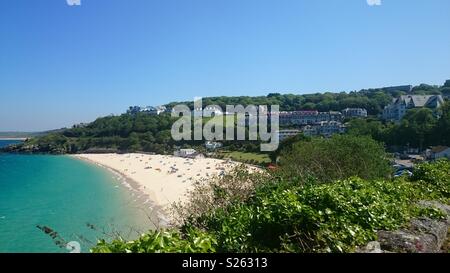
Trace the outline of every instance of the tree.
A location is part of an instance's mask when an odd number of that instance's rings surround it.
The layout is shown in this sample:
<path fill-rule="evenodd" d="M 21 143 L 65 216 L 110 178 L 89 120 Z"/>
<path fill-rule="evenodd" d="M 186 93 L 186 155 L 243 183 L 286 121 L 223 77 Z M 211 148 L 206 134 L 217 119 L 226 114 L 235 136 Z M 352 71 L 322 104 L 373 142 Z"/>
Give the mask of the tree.
<path fill-rule="evenodd" d="M 349 122 L 348 129 L 348 133 L 352 135 L 361 136 L 369 136 L 376 140 L 380 141 L 384 138 L 382 136 L 384 127 L 382 123 L 381 122 L 377 120 L 363 119 L 353 119 Z"/>
<path fill-rule="evenodd" d="M 316 104 L 312 103 L 313 102 L 309 102 L 302 105 L 304 106 L 302 108 L 305 110 L 316 110 Z"/>
<path fill-rule="evenodd" d="M 272 162 L 276 162 L 281 152 L 285 150 L 290 150 L 294 144 L 300 141 L 305 141 L 310 140 L 310 138 L 305 136 L 303 134 L 299 134 L 285 139 L 279 143 L 279 146 L 277 150 L 270 153 L 269 156 L 272 161 Z"/>
<path fill-rule="evenodd" d="M 442 90 L 441 91 L 442 95 L 449 97 L 450 97 L 450 87 L 444 87 L 440 89 Z"/>
<path fill-rule="evenodd" d="M 407 112 L 403 119 L 401 123 L 398 131 L 398 135 L 399 139 L 401 139 L 403 143 L 408 143 L 410 146 L 419 148 L 421 151 L 426 145 L 430 145 L 432 142 L 431 136 L 432 137 L 433 128 L 436 124 L 437 121 L 431 109 L 426 108 L 422 108 L 418 109 L 412 109 Z"/>
<path fill-rule="evenodd" d="M 340 179 L 344 179 L 352 176 L 356 176 L 367 179 L 372 179 L 389 176 L 391 172 L 387 155 L 382 145 L 369 137 L 362 136 L 340 135 L 336 135 L 331 138 L 314 138 L 310 141 L 300 141 L 296 143 L 289 149 L 283 150 L 280 155 L 279 163 L 283 176 L 291 178 L 297 178 L 300 182 L 305 181 L 311 178 L 321 182 L 331 182 Z"/>
<path fill-rule="evenodd" d="M 425 84 L 420 84 L 420 85 L 413 88 L 412 91 L 413 94 L 421 94 L 425 95 L 430 94 L 440 94 L 438 86 L 436 86 Z"/>
<path fill-rule="evenodd" d="M 450 102 L 447 102 L 442 106 L 441 111 L 442 113 L 440 118 L 436 126 L 434 133 L 434 135 L 438 137 L 439 143 L 437 144 L 450 146 Z"/>

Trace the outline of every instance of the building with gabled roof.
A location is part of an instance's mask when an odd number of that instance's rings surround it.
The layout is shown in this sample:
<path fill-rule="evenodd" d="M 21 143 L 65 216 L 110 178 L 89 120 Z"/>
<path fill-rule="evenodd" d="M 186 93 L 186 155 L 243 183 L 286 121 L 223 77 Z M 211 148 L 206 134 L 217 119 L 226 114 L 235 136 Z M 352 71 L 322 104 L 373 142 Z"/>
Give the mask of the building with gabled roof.
<path fill-rule="evenodd" d="M 403 117 L 409 109 L 419 108 L 423 108 L 425 107 L 434 110 L 436 110 L 444 104 L 444 98 L 440 95 L 403 95 L 398 98 L 393 99 L 392 103 L 384 108 L 383 113 L 383 119 L 390 121 L 399 122 Z"/>

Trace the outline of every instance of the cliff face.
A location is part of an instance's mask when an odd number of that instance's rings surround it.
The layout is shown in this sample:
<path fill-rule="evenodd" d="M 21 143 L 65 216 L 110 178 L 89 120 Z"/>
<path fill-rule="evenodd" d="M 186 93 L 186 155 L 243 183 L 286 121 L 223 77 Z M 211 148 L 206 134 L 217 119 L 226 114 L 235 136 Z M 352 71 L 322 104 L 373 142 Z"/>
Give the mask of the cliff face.
<path fill-rule="evenodd" d="M 378 231 L 378 241 L 370 242 L 367 246 L 359 248 L 356 252 L 363 253 L 438 253 L 448 251 L 448 237 L 450 225 L 450 206 L 432 201 L 423 201 L 418 203 L 421 208 L 430 208 L 437 209 L 445 215 L 444 219 L 417 218 L 412 220 L 409 227 L 405 229 L 394 231 Z"/>

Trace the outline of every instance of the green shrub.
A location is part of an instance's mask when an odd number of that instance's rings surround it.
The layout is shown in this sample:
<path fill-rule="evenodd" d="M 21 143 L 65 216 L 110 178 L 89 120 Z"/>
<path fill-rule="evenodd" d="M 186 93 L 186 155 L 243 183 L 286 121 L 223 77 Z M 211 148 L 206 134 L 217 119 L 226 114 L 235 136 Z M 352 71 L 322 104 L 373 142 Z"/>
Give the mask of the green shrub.
<path fill-rule="evenodd" d="M 407 226 L 412 217 L 424 216 L 441 220 L 443 215 L 437 209 L 421 208 L 416 205 L 419 200 L 443 200 L 448 203 L 448 196 L 450 176 L 449 160 L 419 165 L 412 178 L 407 178 L 367 180 L 355 177 L 336 181 L 332 183 L 292 183 L 290 179 L 259 176 L 255 182 L 250 182 L 252 175 L 238 172 L 197 188 L 200 192 L 210 192 L 205 195 L 193 193 L 191 201 L 203 201 L 186 210 L 185 220 L 180 228 L 162 232 L 152 231 L 137 240 L 130 242 L 116 240 L 111 243 L 101 241 L 93 252 L 236 252 L 241 253 L 256 252 L 352 252 L 356 247 L 376 239 L 376 230 L 395 230 Z M 249 187 L 239 184 L 244 179 Z"/>
<path fill-rule="evenodd" d="M 331 138 L 314 138 L 309 141 L 303 141 L 297 142 L 285 150 L 280 153 L 279 162 L 282 174 L 290 179 L 296 178 L 301 181 L 312 177 L 321 182 L 331 182 L 335 180 L 344 179 L 355 176 L 367 179 L 387 178 L 391 175 L 392 171 L 389 165 L 388 156 L 384 150 L 383 146 L 369 137 L 354 136 L 346 135 L 336 135 Z"/>
<path fill-rule="evenodd" d="M 184 234 L 174 230 L 168 230 L 166 231 L 150 231 L 134 241 L 126 242 L 121 239 L 117 239 L 110 243 L 108 243 L 104 240 L 100 240 L 95 248 L 94 247 L 91 251 L 95 253 L 206 253 L 215 252 L 217 242 L 212 236 L 204 232 L 196 230 L 190 230 Z"/>
<path fill-rule="evenodd" d="M 240 203 L 228 208 L 218 210 L 203 219 L 202 223 L 208 231 L 212 232 L 219 242 L 219 251 L 228 252 L 346 252 L 351 251 L 356 247 L 376 238 L 376 230 L 384 229 L 391 230 L 401 227 L 409 220 L 411 204 L 410 205 L 411 188 L 408 182 L 403 180 L 393 181 L 367 181 L 357 178 L 352 178 L 330 184 L 284 187 L 273 187 L 269 190 L 262 189 L 247 203 Z"/>
<path fill-rule="evenodd" d="M 420 187 L 420 192 L 426 196 L 430 199 L 440 199 L 445 201 L 450 199 L 450 160 L 443 159 L 432 163 L 425 163 L 418 165 L 414 171 L 414 176 L 410 179 L 416 183 L 416 187 Z"/>

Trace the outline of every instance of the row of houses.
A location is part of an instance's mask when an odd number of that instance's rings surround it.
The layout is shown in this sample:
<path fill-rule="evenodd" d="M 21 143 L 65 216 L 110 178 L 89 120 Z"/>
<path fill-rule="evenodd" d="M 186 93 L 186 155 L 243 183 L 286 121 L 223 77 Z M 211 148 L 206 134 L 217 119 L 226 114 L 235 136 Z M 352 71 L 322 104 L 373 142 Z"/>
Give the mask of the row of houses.
<path fill-rule="evenodd" d="M 164 106 L 143 106 L 145 107 L 139 106 L 130 106 L 126 113 L 130 114 L 145 113 L 151 115 L 160 115 L 160 114 L 168 111 L 166 107 Z"/>
<path fill-rule="evenodd" d="M 346 130 L 346 126 L 340 122 L 334 121 L 324 121 L 311 125 L 306 125 L 298 129 L 283 129 L 278 131 L 279 141 L 282 141 L 290 137 L 292 137 L 302 133 L 306 136 L 319 136 L 330 137 L 335 134 L 343 134 Z"/>
<path fill-rule="evenodd" d="M 203 116 L 207 117 L 211 117 L 227 115 L 230 113 L 222 111 L 221 107 L 214 105 L 210 105 L 212 106 L 207 106 L 203 108 L 195 108 L 192 112 L 195 117 Z"/>
<path fill-rule="evenodd" d="M 302 126 L 307 125 L 313 125 L 318 124 L 322 122 L 342 122 L 346 118 L 364 118 L 368 116 L 367 110 L 362 108 L 348 108 L 341 111 L 343 112 L 336 111 L 320 112 L 315 110 L 311 111 L 299 111 L 279 112 L 279 121 L 281 126 L 294 125 L 298 125 Z"/>
<path fill-rule="evenodd" d="M 289 112 L 279 112 L 279 122 L 281 126 L 296 125 L 310 125 L 325 121 L 342 121 L 343 117 L 341 112 L 336 112 L 332 111 L 328 112 L 308 111 L 293 111 Z"/>
<path fill-rule="evenodd" d="M 280 112 L 279 115 L 279 120 L 280 126 L 298 126 L 298 129 L 283 129 L 278 131 L 279 140 L 282 141 L 288 138 L 302 133 L 306 136 L 320 136 L 329 137 L 335 134 L 341 134 L 346 132 L 346 126 L 342 123 L 345 118 L 366 118 L 368 115 L 367 110 L 362 108 L 346 108 L 342 112 L 334 111 L 325 112 L 313 111 L 302 111 Z"/>
<path fill-rule="evenodd" d="M 168 108 L 165 106 L 130 106 L 127 111 L 128 114 L 147 113 L 145 114 L 155 115 L 159 115 L 166 112 L 171 114 L 172 109 Z M 209 117 L 226 115 L 228 114 L 227 112 L 223 112 L 219 106 L 207 106 L 204 108 L 196 108 L 191 111 L 194 116 L 211 116 Z"/>
<path fill-rule="evenodd" d="M 302 125 L 313 124 L 324 121 L 340 121 L 344 118 L 367 117 L 367 110 L 362 108 L 349 108 L 342 110 L 342 112 L 335 111 L 321 112 L 315 110 L 297 111 L 285 111 L 272 113 L 265 108 L 262 110 L 269 115 L 278 115 L 280 120 L 280 124 L 289 125 L 287 124 L 298 125 Z M 128 114 L 144 113 L 156 115 L 166 112 L 171 112 L 171 109 L 169 109 L 164 106 L 130 106 L 127 111 Z M 192 110 L 193 116 L 219 116 L 233 114 L 235 113 L 224 112 L 220 106 L 212 105 L 201 108 L 196 108 Z M 260 109 L 256 108 L 258 114 Z"/>

